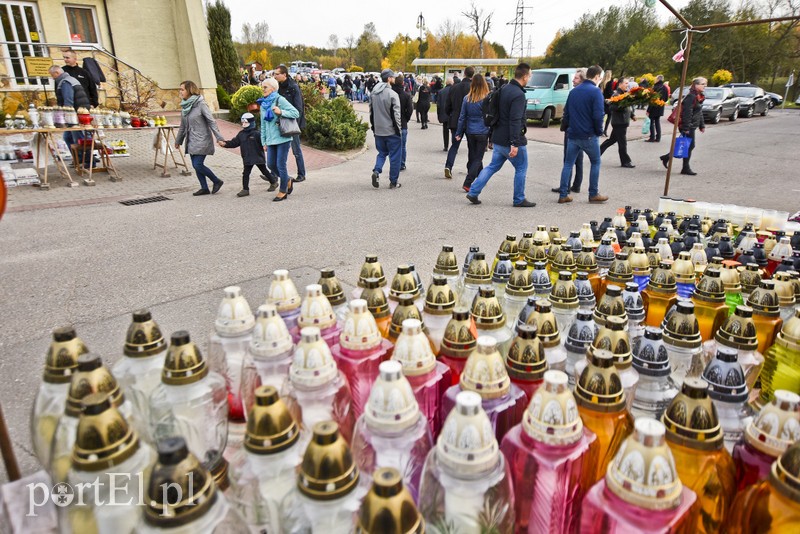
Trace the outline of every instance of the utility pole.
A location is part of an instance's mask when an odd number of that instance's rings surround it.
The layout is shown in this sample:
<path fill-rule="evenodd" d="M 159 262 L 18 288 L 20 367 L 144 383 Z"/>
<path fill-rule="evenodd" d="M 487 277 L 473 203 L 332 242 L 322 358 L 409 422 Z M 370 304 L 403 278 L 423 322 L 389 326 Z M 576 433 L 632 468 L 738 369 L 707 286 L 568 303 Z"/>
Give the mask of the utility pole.
<path fill-rule="evenodd" d="M 524 54 L 524 41 L 523 28 L 527 25 L 533 25 L 533 22 L 525 22 L 524 18 L 524 13 L 526 9 L 533 9 L 531 8 L 526 8 L 524 4 L 524 0 L 518 0 L 515 19 L 507 23 L 507 25 L 514 25 L 514 31 L 511 49 L 511 57 L 522 58 Z"/>
<path fill-rule="evenodd" d="M 419 58 L 421 59 L 423 56 L 423 38 L 425 34 L 426 30 L 425 19 L 421 11 L 417 19 L 416 28 L 420 31 L 419 42 Z M 416 69 L 416 74 L 419 74 L 420 70 L 419 65 Z"/>

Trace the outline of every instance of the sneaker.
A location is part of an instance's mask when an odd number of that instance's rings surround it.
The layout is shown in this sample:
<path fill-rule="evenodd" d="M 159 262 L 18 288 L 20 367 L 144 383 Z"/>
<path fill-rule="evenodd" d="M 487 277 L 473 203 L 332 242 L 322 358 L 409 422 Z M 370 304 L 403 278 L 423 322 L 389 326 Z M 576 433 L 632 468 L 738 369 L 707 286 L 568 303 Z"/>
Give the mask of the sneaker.
<path fill-rule="evenodd" d="M 463 188 L 462 189 L 467 193 L 469 193 L 470 189 L 470 187 L 465 185 L 461 187 Z"/>
<path fill-rule="evenodd" d="M 481 202 L 478 198 L 478 197 L 467 194 L 466 197 L 472 204 L 477 205 L 481 204 Z"/>
<path fill-rule="evenodd" d="M 525 199 L 521 202 L 516 204 L 513 204 L 514 207 L 535 207 L 537 203 Z"/>
<path fill-rule="evenodd" d="M 602 195 L 599 195 L 599 194 L 589 198 L 589 202 L 592 203 L 603 203 L 607 201 L 609 197 Z"/>
<path fill-rule="evenodd" d="M 390 183 L 389 189 L 396 189 L 402 187 L 402 185 L 398 182 L 393 182 L 395 183 Z"/>
<path fill-rule="evenodd" d="M 237 193 L 237 197 L 245 197 L 250 195 L 249 190 L 245 189 L 244 189 Z"/>
<path fill-rule="evenodd" d="M 378 188 L 379 186 L 379 174 L 377 171 L 373 171 L 371 178 L 372 180 L 372 184 L 374 188 Z"/>
<path fill-rule="evenodd" d="M 206 195 L 210 194 L 210 191 L 207 189 L 200 189 L 192 194 L 194 195 L 192 196 L 199 196 Z"/>
<path fill-rule="evenodd" d="M 446 179 L 452 179 L 452 174 L 451 169 L 445 167 L 444 171 L 444 175 Z"/>
<path fill-rule="evenodd" d="M 567 197 L 561 197 L 558 199 L 558 203 L 561 204 L 569 203 L 573 201 L 573 199 L 569 196 L 565 196 Z"/>
<path fill-rule="evenodd" d="M 224 181 L 220 180 L 212 186 L 211 194 L 216 194 L 221 188 L 224 184 Z"/>
<path fill-rule="evenodd" d="M 299 175 L 292 181 L 295 183 L 300 183 L 305 181 L 307 177 Z"/>

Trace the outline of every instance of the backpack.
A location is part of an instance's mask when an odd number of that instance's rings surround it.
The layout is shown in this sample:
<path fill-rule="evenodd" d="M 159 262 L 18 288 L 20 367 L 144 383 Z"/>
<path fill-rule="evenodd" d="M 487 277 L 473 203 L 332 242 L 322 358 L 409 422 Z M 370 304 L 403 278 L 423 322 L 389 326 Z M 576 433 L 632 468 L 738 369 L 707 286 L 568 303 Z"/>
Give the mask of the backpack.
<path fill-rule="evenodd" d="M 499 88 L 489 93 L 484 99 L 481 105 L 481 108 L 483 119 L 485 126 L 492 128 L 496 125 L 499 119 L 499 109 L 500 95 L 502 88 Z"/>

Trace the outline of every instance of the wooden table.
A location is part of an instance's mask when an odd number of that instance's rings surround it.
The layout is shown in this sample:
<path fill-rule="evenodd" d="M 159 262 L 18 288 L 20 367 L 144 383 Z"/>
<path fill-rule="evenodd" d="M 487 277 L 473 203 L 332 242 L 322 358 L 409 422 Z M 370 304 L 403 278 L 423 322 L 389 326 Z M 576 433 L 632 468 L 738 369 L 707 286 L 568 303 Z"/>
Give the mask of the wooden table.
<path fill-rule="evenodd" d="M 55 154 L 54 162 L 60 175 L 68 181 L 68 187 L 75 187 L 79 185 L 72 177 L 66 162 L 58 154 L 57 140 L 65 132 L 80 132 L 91 135 L 95 142 L 83 147 L 78 146 L 81 152 L 91 152 L 96 146 L 98 141 L 103 139 L 108 132 L 121 133 L 148 131 L 156 131 L 156 137 L 153 145 L 155 154 L 153 169 L 161 168 L 161 177 L 169 177 L 169 157 L 176 170 L 182 167 L 181 174 L 186 176 L 191 174 L 182 151 L 173 149 L 176 137 L 175 132 L 176 126 L 168 125 L 159 127 L 129 128 L 96 128 L 92 126 L 81 126 L 66 128 L 8 129 L 0 129 L 0 136 L 31 133 L 35 134 L 36 143 L 34 165 L 44 170 L 42 181 L 39 187 L 43 190 L 48 190 L 50 186 L 48 176 L 49 158 L 51 154 Z M 109 172 L 111 181 L 120 180 L 119 175 L 104 150 L 100 150 L 101 154 L 101 160 L 104 165 L 102 169 L 96 167 L 92 161 L 88 169 L 78 169 L 79 174 L 89 174 L 84 180 L 84 185 L 95 185 L 92 176 L 94 170 L 101 170 Z M 166 148 L 161 162 L 159 150 L 162 145 Z"/>

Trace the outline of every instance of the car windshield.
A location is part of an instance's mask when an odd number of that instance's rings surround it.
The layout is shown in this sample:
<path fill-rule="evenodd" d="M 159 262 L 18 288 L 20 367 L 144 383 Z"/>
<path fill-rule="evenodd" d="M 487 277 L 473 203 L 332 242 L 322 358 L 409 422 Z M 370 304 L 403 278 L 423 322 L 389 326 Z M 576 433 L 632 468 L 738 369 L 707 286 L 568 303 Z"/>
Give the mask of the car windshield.
<path fill-rule="evenodd" d="M 556 77 L 556 73 L 550 72 L 533 72 L 530 80 L 527 85 L 527 87 L 534 88 L 549 88 L 552 86 L 553 82 Z"/>
<path fill-rule="evenodd" d="M 734 94 L 739 97 L 743 97 L 747 98 L 754 97 L 756 93 L 756 88 L 748 87 L 734 87 L 733 90 Z"/>
<path fill-rule="evenodd" d="M 705 91 L 705 96 L 709 99 L 714 99 L 718 100 L 723 98 L 724 92 L 721 88 L 707 88 Z"/>

